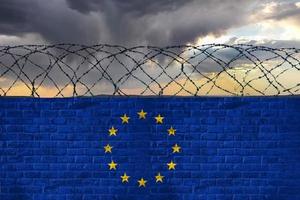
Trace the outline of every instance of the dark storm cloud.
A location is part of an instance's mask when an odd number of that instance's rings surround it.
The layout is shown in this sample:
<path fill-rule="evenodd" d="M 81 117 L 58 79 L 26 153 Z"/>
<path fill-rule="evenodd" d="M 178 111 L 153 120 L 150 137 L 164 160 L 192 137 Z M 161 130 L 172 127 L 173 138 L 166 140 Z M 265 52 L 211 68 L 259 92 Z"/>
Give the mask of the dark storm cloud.
<path fill-rule="evenodd" d="M 248 16 L 252 11 L 256 1 L 238 0 L 204 0 L 200 1 L 192 0 L 153 0 L 149 1 L 133 0 L 129 1 L 119 0 L 51 0 L 47 1 L 33 0 L 2 0 L 0 6 L 0 34 L 21 36 L 30 33 L 38 34 L 42 37 L 49 43 L 59 43 L 63 42 L 92 44 L 97 43 L 110 43 L 133 46 L 142 44 L 157 45 L 162 45 L 183 44 L 189 42 L 193 42 L 197 37 L 206 35 L 210 33 L 218 35 L 223 33 L 229 28 L 245 23 Z"/>
<path fill-rule="evenodd" d="M 31 13 L 32 11 L 30 4 L 33 3 L 29 0 L 25 2 L 24 1 L 8 0 L 2 0 L 0 4 L 0 30 L 2 34 L 16 34 L 30 31 L 30 28 L 28 23 L 29 17 L 28 13 Z"/>
<path fill-rule="evenodd" d="M 93 17 L 88 17 L 73 11 L 67 8 L 66 3 L 62 0 L 41 1 L 39 0 L 2 0 L 0 4 L 0 34 L 17 36 L 22 37 L 26 34 L 38 34 L 48 43 L 72 42 L 83 43 L 94 43 L 98 41 L 100 34 L 98 31 L 98 26 L 92 26 L 92 24 L 96 24 L 101 25 L 101 21 Z"/>
<path fill-rule="evenodd" d="M 84 1 L 80 0 L 66 0 L 70 8 L 77 10 L 83 13 L 88 13 L 94 11 L 99 11 L 106 12 L 108 7 L 113 6 L 119 11 L 123 13 L 129 13 L 133 15 L 138 16 L 158 13 L 162 11 L 170 11 L 175 10 L 184 5 L 192 1 L 193 0 L 152 0 L 147 2 L 139 0 L 131 0 L 127 1 L 121 0 L 88 0 Z"/>
<path fill-rule="evenodd" d="M 130 1 L 118 0 L 103 1 L 89 0 L 84 1 L 76 0 L 67 0 L 68 5 L 73 9 L 85 14 L 93 12 L 98 12 L 103 13 L 106 24 L 106 28 L 110 31 L 112 43 L 125 44 L 136 44 L 169 45 L 181 43 L 193 42 L 197 37 L 209 34 L 220 34 L 224 32 L 229 28 L 244 23 L 250 11 L 250 7 L 254 5 L 255 1 L 237 0 L 226 1 L 222 0 L 204 0 L 200 1 L 190 0 L 158 0 L 146 1 L 134 0 Z"/>

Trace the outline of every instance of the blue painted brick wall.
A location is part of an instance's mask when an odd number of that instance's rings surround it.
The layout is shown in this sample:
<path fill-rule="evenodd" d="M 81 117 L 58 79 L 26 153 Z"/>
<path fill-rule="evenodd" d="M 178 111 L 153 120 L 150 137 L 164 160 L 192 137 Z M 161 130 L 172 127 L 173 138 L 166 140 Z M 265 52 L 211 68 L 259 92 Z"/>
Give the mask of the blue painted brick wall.
<path fill-rule="evenodd" d="M 0 99 L 0 199 L 24 200 L 31 199 L 68 199 L 72 200 L 83 199 L 193 199 L 216 200 L 231 199 L 235 200 L 282 199 L 300 200 L 300 97 L 250 97 L 246 98 L 230 97 L 175 97 L 152 98 L 148 97 L 113 97 L 42 99 L 9 97 Z M 165 165 L 169 158 L 168 149 L 174 141 L 182 146 L 182 152 L 173 157 L 178 166 L 174 172 L 161 168 L 160 164 Z M 157 185 L 151 178 L 156 170 L 164 170 L 165 182 Z M 127 170 L 132 174 L 129 184 L 122 184 L 120 180 L 121 170 Z M 106 130 L 112 125 L 118 127 L 120 132 L 118 137 L 110 138 Z M 146 122 L 139 121 L 136 116 L 136 112 L 143 108 L 149 114 Z M 166 117 L 164 125 L 156 125 L 152 120 L 158 112 Z M 111 159 L 117 160 L 121 168 L 115 171 L 109 171 L 107 164 Z M 178 133 L 174 138 L 168 137 L 165 131 L 170 124 L 176 127 Z M 136 180 L 140 176 L 148 177 L 147 188 L 138 188 Z M 130 122 L 126 127 L 119 122 L 119 116 L 125 113 L 131 116 Z M 108 143 L 112 143 L 114 147 L 112 155 L 104 154 L 103 146 Z"/>

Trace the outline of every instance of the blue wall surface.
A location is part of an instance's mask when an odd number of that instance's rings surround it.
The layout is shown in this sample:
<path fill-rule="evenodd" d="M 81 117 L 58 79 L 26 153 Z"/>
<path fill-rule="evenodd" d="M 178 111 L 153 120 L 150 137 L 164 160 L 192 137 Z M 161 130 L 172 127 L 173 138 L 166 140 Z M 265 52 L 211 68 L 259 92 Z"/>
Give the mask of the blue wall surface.
<path fill-rule="evenodd" d="M 300 199 L 300 97 L 164 97 L 160 98 L 150 97 L 121 97 L 67 98 L 25 98 L 1 97 L 0 104 L 0 200 L 59 199 L 82 200 L 111 199 L 196 199 L 213 200 L 217 199 L 250 200 L 267 199 L 274 200 L 288 199 L 295 200 Z M 137 112 L 143 109 L 148 112 L 146 120 L 138 119 Z M 119 130 L 117 136 L 109 136 L 108 130 L 112 125 Z M 154 176 L 159 172 L 164 176 L 163 183 L 156 183 Z M 122 124 L 120 118 L 125 113 L 130 117 L 129 124 Z M 125 171 L 130 177 L 128 183 L 122 183 L 120 177 Z M 172 153 L 171 147 L 176 143 L 182 148 L 180 153 Z M 113 146 L 112 154 L 104 153 L 104 147 L 107 143 Z M 154 119 L 160 113 L 164 118 L 163 124 L 156 124 Z M 116 170 L 109 170 L 108 164 L 112 160 L 118 163 Z M 138 187 L 138 180 L 142 177 L 147 180 L 146 187 Z M 168 170 L 167 163 L 171 160 L 177 164 L 175 170 Z M 176 129 L 176 135 L 169 136 L 167 130 L 172 126 Z"/>

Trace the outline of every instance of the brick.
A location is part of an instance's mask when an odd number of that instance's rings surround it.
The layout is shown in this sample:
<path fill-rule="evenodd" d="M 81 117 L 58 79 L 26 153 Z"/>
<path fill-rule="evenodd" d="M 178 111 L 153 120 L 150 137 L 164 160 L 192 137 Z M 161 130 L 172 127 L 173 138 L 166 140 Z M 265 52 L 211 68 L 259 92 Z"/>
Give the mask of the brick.
<path fill-rule="evenodd" d="M 300 99 L 285 97 L 270 98 L 266 97 L 237 98 L 233 97 L 198 97 L 166 97 L 162 98 L 144 97 L 90 97 L 86 98 L 39 99 L 31 98 L 20 98 L 0 99 L 0 199 L 142 199 L 244 199 L 300 199 L 300 169 L 300 128 L 298 124 Z M 146 188 L 137 188 L 137 177 L 145 176 L 148 182 Z M 165 119 L 163 125 L 156 125 L 153 117 L 158 113 L 164 114 Z M 112 124 L 119 129 L 117 137 L 108 137 L 108 129 Z M 120 177 L 125 170 L 131 177 L 129 184 L 121 184 Z M 156 184 L 154 176 L 159 170 L 165 177 L 164 183 Z M 147 119 L 142 122 L 136 114 L 141 108 L 148 112 Z M 129 124 L 121 124 L 120 115 L 128 113 L 131 118 Z M 176 143 L 182 147 L 181 154 L 172 154 L 171 146 Z M 118 164 L 117 171 L 109 171 L 108 164 L 113 158 Z M 166 163 L 172 160 L 177 163 L 175 171 L 168 171 Z M 104 146 L 109 143 L 114 147 L 112 154 L 104 154 Z M 168 136 L 167 129 L 172 125 L 177 129 L 176 136 Z M 151 129 L 152 134 L 148 134 Z"/>

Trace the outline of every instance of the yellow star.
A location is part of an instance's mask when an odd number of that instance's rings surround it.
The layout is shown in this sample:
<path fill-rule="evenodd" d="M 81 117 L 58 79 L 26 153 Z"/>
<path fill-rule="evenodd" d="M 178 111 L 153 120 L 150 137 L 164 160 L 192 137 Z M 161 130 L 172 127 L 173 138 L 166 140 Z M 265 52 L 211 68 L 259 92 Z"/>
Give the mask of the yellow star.
<path fill-rule="evenodd" d="M 104 145 L 105 153 L 112 153 L 112 149 L 113 147 L 108 144 L 105 146 Z"/>
<path fill-rule="evenodd" d="M 169 130 L 168 128 L 169 137 L 171 135 L 175 136 L 176 130 L 177 129 L 175 129 L 171 126 Z"/>
<path fill-rule="evenodd" d="M 159 115 L 155 117 L 156 121 L 156 123 L 161 124 L 163 123 L 164 116 L 163 118 L 159 113 Z"/>
<path fill-rule="evenodd" d="M 173 153 L 179 153 L 181 149 L 181 147 L 176 144 L 171 148 L 173 149 Z"/>
<path fill-rule="evenodd" d="M 143 109 L 141 111 L 137 113 L 139 115 L 139 119 L 146 119 L 146 116 L 147 112 L 144 112 Z"/>
<path fill-rule="evenodd" d="M 146 187 L 146 185 L 147 181 L 142 178 L 139 180 L 138 179 L 139 187 Z"/>
<path fill-rule="evenodd" d="M 112 126 L 109 130 L 109 136 L 114 136 L 112 135 L 116 136 L 117 135 L 117 131 L 119 131 L 113 127 L 115 126 Z"/>
<path fill-rule="evenodd" d="M 122 120 L 122 124 L 125 123 L 129 123 L 129 121 L 130 117 L 129 117 L 125 114 L 119 118 L 123 119 Z"/>
<path fill-rule="evenodd" d="M 109 169 L 112 170 L 112 169 L 116 170 L 117 163 L 115 163 L 112 159 L 111 163 L 107 164 L 109 165 Z"/>
<path fill-rule="evenodd" d="M 176 162 L 175 164 L 172 160 L 170 163 L 167 163 L 169 171 L 170 170 L 175 170 Z"/>
<path fill-rule="evenodd" d="M 128 184 L 129 180 L 127 180 L 131 177 L 129 176 L 125 173 L 124 174 L 122 177 L 121 175 L 122 183 L 127 182 Z"/>
<path fill-rule="evenodd" d="M 157 182 L 161 182 L 162 184 L 164 176 L 162 176 L 159 172 L 156 177 L 155 175 L 156 180 L 156 184 Z"/>

